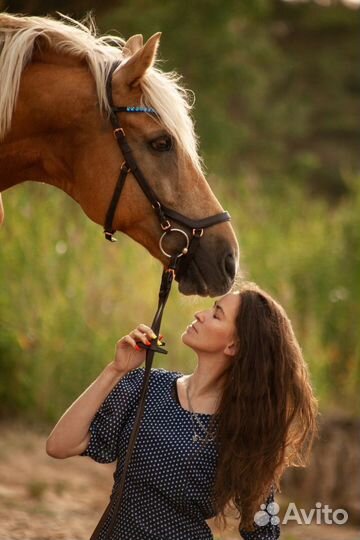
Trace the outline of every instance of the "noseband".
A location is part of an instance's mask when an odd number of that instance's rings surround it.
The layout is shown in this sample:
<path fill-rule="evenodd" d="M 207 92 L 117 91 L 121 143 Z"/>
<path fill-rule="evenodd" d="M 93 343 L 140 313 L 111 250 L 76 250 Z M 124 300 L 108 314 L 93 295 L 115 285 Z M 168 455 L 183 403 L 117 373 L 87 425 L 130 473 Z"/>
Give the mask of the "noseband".
<path fill-rule="evenodd" d="M 162 230 L 159 240 L 159 247 L 163 254 L 170 259 L 168 267 L 163 271 L 159 294 L 158 306 L 151 328 L 158 337 L 163 313 L 171 288 L 174 277 L 185 271 L 193 257 L 205 228 L 230 220 L 230 215 L 225 212 L 206 218 L 198 220 L 193 220 L 163 205 L 151 187 L 140 169 L 126 138 L 125 132 L 120 123 L 119 113 L 145 113 L 157 115 L 154 109 L 146 107 L 136 107 L 114 106 L 112 96 L 112 76 L 119 63 L 115 63 L 110 70 L 106 85 L 107 97 L 111 109 L 110 118 L 114 134 L 124 159 L 110 204 L 106 214 L 104 230 L 105 238 L 110 241 L 115 241 L 113 223 L 115 213 L 127 175 L 131 172 L 156 213 Z M 140 425 L 144 410 L 153 357 L 155 352 L 167 354 L 167 351 L 161 348 L 156 337 L 149 346 L 144 345 L 141 341 L 137 342 L 138 346 L 146 350 L 145 371 L 138 407 L 124 462 L 120 479 L 115 485 L 107 507 L 93 533 L 90 540 L 98 540 L 107 521 L 108 527 L 103 538 L 110 540 L 124 491 L 126 475 Z M 163 245 L 165 236 L 172 233 L 182 234 L 185 240 L 185 245 L 182 250 L 173 255 L 166 252 Z M 172 227 L 170 220 L 179 223 L 192 231 L 191 237 L 186 231 L 177 227 Z M 121 467 L 120 460 L 117 467 Z"/>

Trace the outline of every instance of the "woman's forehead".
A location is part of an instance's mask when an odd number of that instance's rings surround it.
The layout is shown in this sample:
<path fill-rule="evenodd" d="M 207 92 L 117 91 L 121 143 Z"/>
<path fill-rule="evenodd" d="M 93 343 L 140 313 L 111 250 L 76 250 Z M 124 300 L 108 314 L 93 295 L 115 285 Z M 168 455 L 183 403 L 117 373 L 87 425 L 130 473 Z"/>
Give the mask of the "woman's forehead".
<path fill-rule="evenodd" d="M 223 308 L 225 313 L 229 313 L 230 317 L 231 316 L 235 315 L 239 307 L 240 297 L 239 293 L 240 292 L 236 291 L 235 292 L 231 292 L 219 298 L 216 302 L 218 304 Z"/>

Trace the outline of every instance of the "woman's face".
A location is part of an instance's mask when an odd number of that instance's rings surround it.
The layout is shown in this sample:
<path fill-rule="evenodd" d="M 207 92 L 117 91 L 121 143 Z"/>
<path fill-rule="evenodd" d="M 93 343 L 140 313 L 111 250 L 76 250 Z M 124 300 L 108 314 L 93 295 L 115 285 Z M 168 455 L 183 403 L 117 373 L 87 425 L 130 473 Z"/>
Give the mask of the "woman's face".
<path fill-rule="evenodd" d="M 234 292 L 226 295 L 214 302 L 214 305 L 209 309 L 195 313 L 195 319 L 186 329 L 181 338 L 184 344 L 192 348 L 195 352 L 199 352 L 219 354 L 224 353 L 225 355 L 234 356 L 236 347 L 236 331 L 235 322 L 239 307 L 240 299 L 239 293 Z"/>

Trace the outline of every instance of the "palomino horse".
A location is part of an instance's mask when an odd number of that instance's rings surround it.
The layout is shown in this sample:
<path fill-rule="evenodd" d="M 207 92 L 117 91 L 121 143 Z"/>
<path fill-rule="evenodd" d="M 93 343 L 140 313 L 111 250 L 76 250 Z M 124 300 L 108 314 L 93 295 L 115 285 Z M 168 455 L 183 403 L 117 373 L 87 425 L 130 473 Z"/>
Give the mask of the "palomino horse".
<path fill-rule="evenodd" d="M 109 117 L 110 108 L 106 93 L 106 80 L 115 61 L 120 63 L 112 78 L 113 100 L 117 106 L 140 106 L 156 109 L 157 116 L 145 113 L 122 115 L 122 123 L 136 160 L 164 205 L 196 221 L 223 211 L 209 187 L 202 172 L 187 93 L 174 73 L 165 73 L 154 67 L 160 34 L 153 35 L 144 46 L 141 35 L 132 36 L 127 42 L 115 36 L 96 37 L 94 30 L 66 17 L 59 21 L 51 18 L 14 16 L 0 13 L 0 192 L 24 181 L 40 181 L 58 187 L 79 203 L 88 217 L 102 226 L 123 159 L 112 133 Z M 226 222 L 206 229 L 188 269 L 179 279 L 179 291 L 185 294 L 216 295 L 224 294 L 231 286 L 237 269 L 238 247 L 232 227 Z M 165 264 L 167 260 L 159 248 L 160 226 L 154 211 L 130 173 L 115 213 L 113 227 L 140 243 L 155 257 Z M 0 224 L 4 215 L 0 197 Z M 171 247 L 181 249 L 175 244 L 181 240 L 178 236 Z"/>

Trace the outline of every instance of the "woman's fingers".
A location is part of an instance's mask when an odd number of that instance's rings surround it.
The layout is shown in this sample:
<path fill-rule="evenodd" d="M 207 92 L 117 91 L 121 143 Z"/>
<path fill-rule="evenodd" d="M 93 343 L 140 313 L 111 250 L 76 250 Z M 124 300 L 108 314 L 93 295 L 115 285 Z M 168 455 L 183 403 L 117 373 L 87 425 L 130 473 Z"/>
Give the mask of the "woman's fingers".
<path fill-rule="evenodd" d="M 141 341 L 146 345 L 150 345 L 150 343 L 149 339 L 145 333 L 138 329 L 136 329 L 132 331 L 130 335 L 136 340 Z"/>
<path fill-rule="evenodd" d="M 150 327 L 144 324 L 139 324 L 137 328 L 138 329 L 147 335 L 148 339 L 154 339 L 157 337 L 156 335 Z"/>
<path fill-rule="evenodd" d="M 139 324 L 137 328 L 130 332 L 130 333 L 119 340 L 118 344 L 122 343 L 126 343 L 135 349 L 140 351 L 140 349 L 136 342 L 141 340 L 145 345 L 150 346 L 150 340 L 156 338 L 156 336 L 152 329 L 148 326 L 144 324 Z"/>
<path fill-rule="evenodd" d="M 124 343 L 124 342 L 128 344 L 134 348 L 136 349 L 138 347 L 136 343 L 135 339 L 133 339 L 130 335 L 126 335 L 121 339 L 119 343 Z"/>

